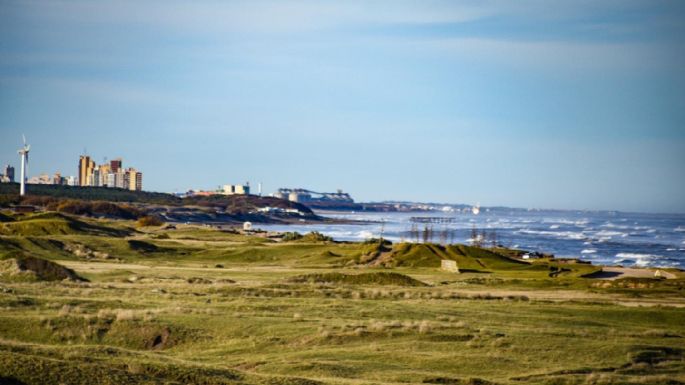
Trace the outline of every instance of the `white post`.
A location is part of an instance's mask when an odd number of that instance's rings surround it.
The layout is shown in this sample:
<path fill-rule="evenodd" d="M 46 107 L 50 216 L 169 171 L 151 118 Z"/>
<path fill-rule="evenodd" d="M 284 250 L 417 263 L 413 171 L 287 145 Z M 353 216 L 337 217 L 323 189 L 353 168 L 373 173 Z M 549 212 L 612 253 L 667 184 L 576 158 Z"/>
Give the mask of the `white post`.
<path fill-rule="evenodd" d="M 23 152 L 21 152 L 21 169 L 20 190 L 20 196 L 24 196 L 25 194 L 25 164 L 26 154 Z"/>

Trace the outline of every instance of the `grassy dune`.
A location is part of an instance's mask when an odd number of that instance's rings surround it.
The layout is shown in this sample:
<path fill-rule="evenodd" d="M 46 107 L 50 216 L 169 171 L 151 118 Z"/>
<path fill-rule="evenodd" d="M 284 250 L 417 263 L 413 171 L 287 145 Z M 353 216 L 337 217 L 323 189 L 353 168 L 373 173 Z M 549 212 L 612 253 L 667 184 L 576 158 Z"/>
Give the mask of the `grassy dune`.
<path fill-rule="evenodd" d="M 0 267 L 0 383 L 29 384 L 419 384 L 685 384 L 685 279 L 662 280 L 650 279 L 606 281 L 584 278 L 598 267 L 547 260 L 530 264 L 515 259 L 516 250 L 482 249 L 459 245 L 377 245 L 315 241 L 284 242 L 194 226 L 180 226 L 176 229 L 135 228 L 133 222 L 96 220 L 50 215 L 5 218 L 0 225 L 0 263 L 30 257 L 52 261 L 72 270 L 87 282 L 74 279 L 47 281 L 35 272 L 32 280 L 13 280 L 12 269 Z M 458 274 L 439 271 L 440 259 L 455 259 L 463 272 Z"/>

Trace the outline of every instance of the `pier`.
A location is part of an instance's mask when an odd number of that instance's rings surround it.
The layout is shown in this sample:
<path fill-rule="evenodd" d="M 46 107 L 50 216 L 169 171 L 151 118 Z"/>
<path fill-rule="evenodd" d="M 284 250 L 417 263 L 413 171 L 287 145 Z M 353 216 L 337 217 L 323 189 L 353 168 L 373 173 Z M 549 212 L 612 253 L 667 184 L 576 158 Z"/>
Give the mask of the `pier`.
<path fill-rule="evenodd" d="M 454 217 L 411 217 L 410 220 L 411 223 L 419 223 L 440 224 L 458 223 L 458 218 Z"/>

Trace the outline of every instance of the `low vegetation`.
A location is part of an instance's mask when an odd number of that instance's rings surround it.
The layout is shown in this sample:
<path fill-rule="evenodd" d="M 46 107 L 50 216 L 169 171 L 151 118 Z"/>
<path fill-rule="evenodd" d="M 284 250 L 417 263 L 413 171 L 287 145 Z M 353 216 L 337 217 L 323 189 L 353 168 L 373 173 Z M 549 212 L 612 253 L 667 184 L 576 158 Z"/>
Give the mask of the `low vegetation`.
<path fill-rule="evenodd" d="M 426 286 L 426 284 L 410 277 L 406 275 L 393 272 L 379 272 L 355 274 L 345 274 L 332 272 L 328 273 L 309 274 L 295 277 L 289 280 L 293 282 L 324 283 L 335 283 L 351 285 L 378 285 L 409 286 Z"/>
<path fill-rule="evenodd" d="M 147 216 L 140 217 L 137 221 L 136 223 L 138 227 L 155 226 L 161 226 L 165 223 L 162 219 L 157 216 L 151 215 L 145 215 Z"/>
<path fill-rule="evenodd" d="M 682 272 L 671 270 L 677 279 L 629 279 L 607 280 L 590 278 L 597 266 L 550 259 L 522 261 L 518 250 L 450 245 L 373 242 L 361 243 L 335 242 L 318 234 L 290 235 L 277 240 L 194 225 L 136 227 L 136 221 L 74 216 L 63 213 L 20 215 L 3 212 L 0 223 L 0 384 L 304 384 L 607 384 L 685 384 L 685 280 Z M 456 260 L 461 274 L 439 270 L 441 259 Z"/>

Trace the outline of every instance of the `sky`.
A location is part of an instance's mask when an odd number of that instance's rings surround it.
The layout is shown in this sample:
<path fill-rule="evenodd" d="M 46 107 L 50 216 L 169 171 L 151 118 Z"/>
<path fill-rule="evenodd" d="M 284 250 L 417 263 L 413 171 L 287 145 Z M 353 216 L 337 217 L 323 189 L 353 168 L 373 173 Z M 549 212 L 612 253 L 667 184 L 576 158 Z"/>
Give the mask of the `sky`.
<path fill-rule="evenodd" d="M 78 156 L 86 152 L 98 162 L 122 156 L 125 166 L 142 170 L 144 190 L 168 192 L 215 188 L 219 185 L 262 182 L 266 193 L 281 187 L 300 187 L 318 191 L 345 190 L 358 201 L 404 200 L 520 207 L 685 213 L 685 3 L 681 1 L 428 1 L 34 1 L 0 1 L 0 163 L 18 166 L 22 133 L 31 145 L 29 174 L 77 175 Z"/>

